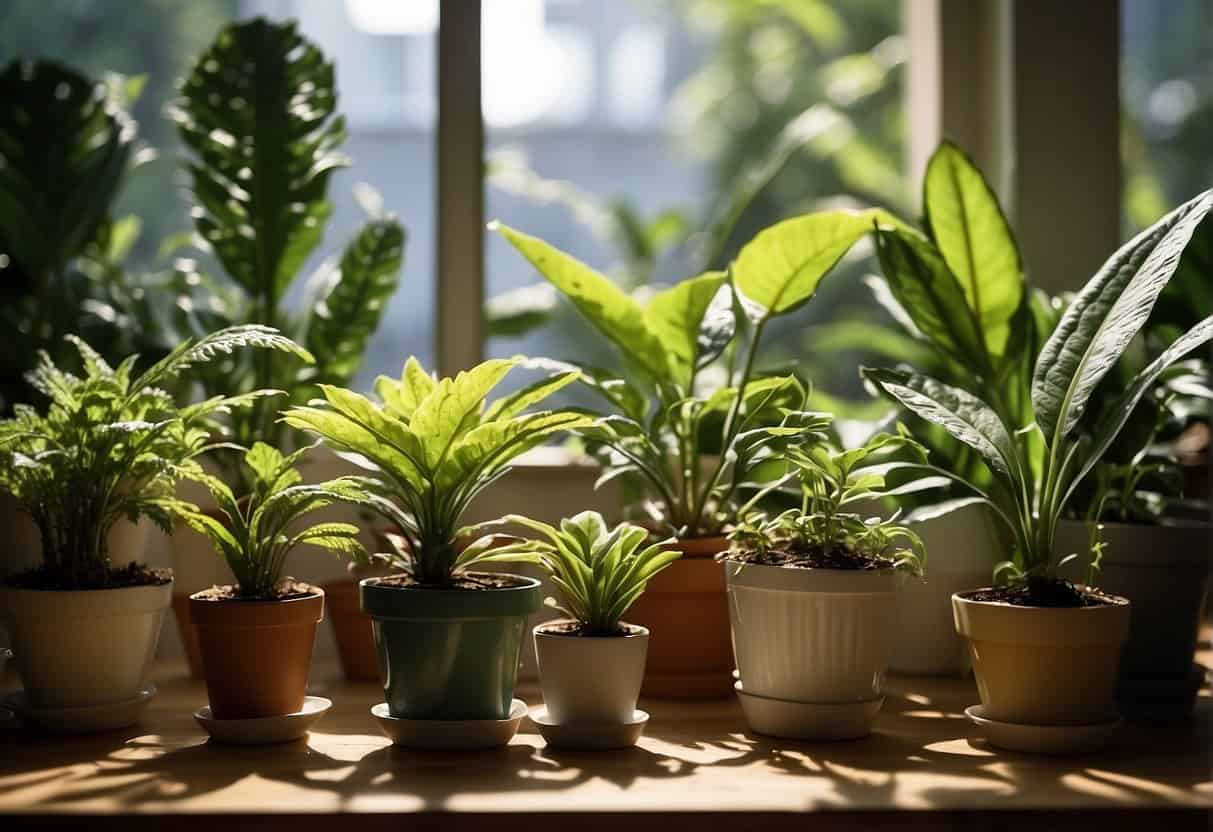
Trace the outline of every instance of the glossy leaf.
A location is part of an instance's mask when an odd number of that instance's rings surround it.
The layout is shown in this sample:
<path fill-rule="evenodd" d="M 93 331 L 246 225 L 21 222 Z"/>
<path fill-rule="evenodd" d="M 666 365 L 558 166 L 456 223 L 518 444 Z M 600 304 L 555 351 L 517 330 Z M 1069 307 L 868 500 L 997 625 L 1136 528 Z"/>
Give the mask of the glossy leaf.
<path fill-rule="evenodd" d="M 665 350 L 670 375 L 684 385 L 689 385 L 693 371 L 702 366 L 701 351 L 717 353 L 733 335 L 733 319 L 730 311 L 705 321 L 705 317 L 728 277 L 724 272 L 708 272 L 700 276 L 682 281 L 655 294 L 643 309 L 643 319 L 646 327 L 661 343 Z"/>

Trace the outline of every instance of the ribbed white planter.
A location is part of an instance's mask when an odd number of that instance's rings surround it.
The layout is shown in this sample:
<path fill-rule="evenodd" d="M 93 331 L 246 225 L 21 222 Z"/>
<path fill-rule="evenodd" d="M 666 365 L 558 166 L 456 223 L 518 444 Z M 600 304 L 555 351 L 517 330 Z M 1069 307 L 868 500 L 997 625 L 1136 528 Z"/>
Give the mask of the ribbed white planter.
<path fill-rule="evenodd" d="M 999 602 L 976 601 L 959 594 L 953 597 L 956 630 L 969 641 L 981 701 L 987 718 L 1001 722 L 1036 726 L 1087 725 L 1115 721 L 1119 715 L 1115 700 L 1116 678 L 1120 650 L 1129 632 L 1130 603 L 1123 599 L 1112 605 L 1075 608 L 1051 608 L 1016 606 Z"/>
<path fill-rule="evenodd" d="M 21 675 L 28 702 L 35 708 L 71 708 L 124 702 L 135 698 L 154 654 L 165 610 L 170 604 L 172 583 L 162 585 L 98 590 L 66 591 L 0 588 L 0 618 L 10 632 L 15 661 Z"/>
<path fill-rule="evenodd" d="M 892 570 L 870 571 L 789 568 L 725 562 L 734 650 L 744 691 L 757 696 L 794 702 L 823 704 L 868 702 L 879 697 L 894 639 L 896 574 Z"/>
<path fill-rule="evenodd" d="M 550 631 L 550 625 L 540 625 L 534 629 L 537 664 L 547 715 L 556 724 L 606 724 L 621 725 L 632 722 L 644 672 L 649 636 L 647 628 L 637 627 L 638 632 L 624 636 L 608 637 L 587 637 L 568 635 Z"/>
<path fill-rule="evenodd" d="M 907 578 L 899 583 L 897 591 L 897 619 L 890 668 L 892 672 L 906 675 L 959 676 L 969 669 L 965 640 L 955 632 L 951 598 L 953 594 L 989 583 L 994 565 L 1005 558 L 1005 547 L 997 520 L 987 506 L 967 500 L 957 500 L 917 510 L 907 517 L 907 523 L 922 539 L 927 553 L 926 576 L 921 578 Z"/>
<path fill-rule="evenodd" d="M 1107 545 L 1094 583 L 1106 592 L 1128 598 L 1132 604 L 1129 637 L 1122 654 L 1120 670 L 1122 676 L 1140 679 L 1178 679 L 1181 687 L 1191 673 L 1202 610 L 1207 596 L 1212 558 L 1213 525 L 1190 521 L 1153 526 L 1105 522 L 1102 537 Z M 1081 557 L 1066 572 L 1072 580 L 1084 580 L 1089 559 L 1087 526 L 1079 521 L 1061 521 L 1054 541 L 1060 553 L 1075 552 Z"/>

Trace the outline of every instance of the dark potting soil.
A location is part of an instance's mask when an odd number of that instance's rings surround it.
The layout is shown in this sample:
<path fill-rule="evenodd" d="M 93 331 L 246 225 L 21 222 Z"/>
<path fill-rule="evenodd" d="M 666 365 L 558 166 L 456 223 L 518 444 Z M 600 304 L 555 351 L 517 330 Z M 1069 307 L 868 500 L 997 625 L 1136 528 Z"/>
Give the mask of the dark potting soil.
<path fill-rule="evenodd" d="M 313 585 L 289 577 L 283 579 L 275 586 L 273 594 L 268 596 L 246 595 L 241 593 L 238 586 L 233 585 L 215 586 L 191 596 L 200 600 L 215 601 L 279 601 L 294 600 L 317 595 L 321 590 Z"/>
<path fill-rule="evenodd" d="M 408 573 L 399 573 L 381 579 L 377 585 L 405 589 L 433 589 L 478 591 L 508 589 L 527 586 L 530 581 L 506 574 L 486 573 L 465 573 L 454 577 L 450 583 L 436 584 L 422 583 Z"/>
<path fill-rule="evenodd" d="M 976 601 L 1008 603 L 1015 606 L 1053 608 L 1077 608 L 1115 605 L 1121 602 L 1095 589 L 1077 585 L 1061 578 L 1031 577 L 1024 582 L 964 593 L 961 597 Z"/>
<path fill-rule="evenodd" d="M 165 585 L 173 579 L 172 569 L 155 568 L 133 561 L 122 567 L 101 566 L 72 575 L 61 574 L 44 567 L 6 577 L 0 582 L 5 586 L 24 589 L 59 591 L 71 591 L 127 588 L 132 587 Z"/>
<path fill-rule="evenodd" d="M 574 637 L 595 638 L 615 638 L 643 634 L 643 628 L 625 623 L 620 623 L 616 629 L 608 631 L 590 629 L 583 626 L 581 622 L 571 621 L 557 621 L 540 626 L 543 633 Z"/>
<path fill-rule="evenodd" d="M 891 560 L 838 549 L 798 549 L 772 549 L 762 553 L 756 552 L 729 552 L 722 555 L 721 559 L 738 561 L 742 563 L 793 568 L 837 569 L 861 571 L 893 568 L 893 564 Z"/>

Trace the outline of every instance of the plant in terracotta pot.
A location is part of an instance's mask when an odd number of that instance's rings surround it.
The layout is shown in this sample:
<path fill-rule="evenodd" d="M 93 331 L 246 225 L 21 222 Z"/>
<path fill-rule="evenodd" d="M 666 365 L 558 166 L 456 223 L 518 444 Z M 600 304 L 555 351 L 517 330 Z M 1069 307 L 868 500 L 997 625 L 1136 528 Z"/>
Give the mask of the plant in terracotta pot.
<path fill-rule="evenodd" d="M 747 514 L 730 535 L 731 547 L 722 557 L 726 568 L 733 640 L 740 678 L 736 684 L 749 724 L 758 733 L 797 738 L 852 738 L 868 734 L 882 701 L 882 684 L 895 634 L 895 590 L 898 571 L 920 574 L 926 553 L 916 533 L 893 518 L 868 517 L 861 512 L 875 500 L 939 483 L 940 477 L 927 477 L 894 486 L 890 474 L 901 468 L 925 466 L 925 452 L 905 435 L 877 434 L 860 448 L 832 450 L 820 432 L 813 441 L 784 454 L 790 474 L 771 488 L 790 481 L 799 505 L 774 515 L 764 512 Z M 890 462 L 894 451 L 912 452 L 918 462 Z"/>
<path fill-rule="evenodd" d="M 565 617 L 534 628 L 536 654 L 546 712 L 534 718 L 552 745 L 597 748 L 631 746 L 640 735 L 647 715 L 636 712 L 650 631 L 643 627 L 623 622 L 622 618 L 643 593 L 649 581 L 682 555 L 671 547 L 672 539 L 652 543 L 647 528 L 626 523 L 610 528 L 599 513 L 588 510 L 561 522 L 559 528 L 513 514 L 502 520 L 538 532 L 537 538 L 498 547 L 488 559 L 536 564 L 550 577 L 560 596 L 545 601 Z"/>
<path fill-rule="evenodd" d="M 186 513 L 183 521 L 207 537 L 226 562 L 236 580 L 234 585 L 216 587 L 193 594 L 190 600 L 210 702 L 210 717 L 216 720 L 238 720 L 295 715 L 302 712 L 317 626 L 324 615 L 324 593 L 320 588 L 283 576 L 288 555 L 299 546 L 308 544 L 364 561 L 368 557 L 358 538 L 358 526 L 339 522 L 308 522 L 308 516 L 353 492 L 352 481 L 339 479 L 319 484 L 305 484 L 296 464 L 311 449 L 307 446 L 287 456 L 263 443 L 256 443 L 243 456 L 252 490 L 241 499 L 217 476 L 202 478 L 220 508 L 221 520 L 206 512 Z"/>
<path fill-rule="evenodd" d="M 465 739 L 474 744 L 497 744 L 502 735 L 492 733 L 495 724 L 520 720 L 513 694 L 527 616 L 540 608 L 540 583 L 531 578 L 475 571 L 494 542 L 489 537 L 462 548 L 460 518 L 486 486 L 508 473 L 511 460 L 558 433 L 591 425 L 592 418 L 569 410 L 529 411 L 531 407 L 573 381 L 577 373 L 559 373 L 487 404 L 489 393 L 519 362 L 515 360 L 489 360 L 452 378 L 435 379 L 410 357 L 399 380 L 381 376 L 374 385 L 382 404 L 342 388 L 322 386 L 325 403 L 286 410 L 282 417 L 289 425 L 319 435 L 330 447 L 373 472 L 362 479 L 363 501 L 399 531 L 402 544 L 384 556 L 401 570 L 397 574 L 360 581 L 361 607 L 371 617 L 387 702 L 377 710 L 399 742 L 423 745 Z M 452 721 L 476 723 L 467 735 L 449 727 Z"/>
<path fill-rule="evenodd" d="M 585 436 L 605 460 L 604 479 L 622 476 L 637 484 L 643 495 L 640 507 L 657 535 L 674 534 L 683 557 L 655 580 L 630 613 L 633 621 L 652 630 L 643 693 L 669 698 L 715 698 L 730 694 L 733 663 L 729 640 L 723 569 L 712 558 L 729 547 L 724 533 L 734 521 L 766 438 L 758 442 L 754 429 L 784 423 L 789 411 L 803 411 L 807 397 L 804 385 L 793 376 L 762 372 L 763 335 L 775 320 L 795 312 L 812 298 L 820 281 L 860 238 L 877 226 L 896 221 L 883 211 L 821 211 L 781 222 L 761 232 L 743 248 L 727 272 L 709 272 L 655 292 L 643 304 L 597 271 L 545 242 L 500 224 L 493 226 L 616 347 L 628 371 L 621 376 L 579 364 L 580 379 L 599 395 L 606 407 L 605 418 Z"/>
<path fill-rule="evenodd" d="M 1129 629 L 1129 601 L 1062 578 L 1059 571 L 1069 554 L 1056 541 L 1057 527 L 1081 482 L 1100 461 L 1125 426 L 1140 399 L 1166 369 L 1213 337 L 1213 318 L 1205 318 L 1175 340 L 1118 392 L 1111 406 L 1089 414 L 1094 424 L 1087 430 L 1082 423 L 1093 394 L 1149 318 L 1154 302 L 1171 276 L 1194 230 L 1213 208 L 1213 190 L 1182 205 L 1119 249 L 1076 295 L 1036 359 L 1030 388 L 1034 421 L 1027 425 L 1008 424 L 984 398 L 912 371 L 865 369 L 865 376 L 885 393 L 981 454 L 995 476 L 987 497 L 1011 532 L 1013 556 L 995 571 L 1003 585 L 953 595 L 956 629 L 969 641 L 982 699 L 982 712 L 972 716 L 985 721 L 991 734 L 1010 724 L 1039 727 L 1114 724 L 1118 714 L 1114 696 L 1119 654 Z M 1032 735 L 1044 745 L 1081 734 L 1046 730 Z M 1017 742 L 1003 733 L 996 742 Z"/>
<path fill-rule="evenodd" d="M 89 727 L 113 727 L 131 722 L 153 691 L 142 684 L 146 665 L 153 654 L 172 585 L 171 572 L 149 568 L 108 547 L 108 532 L 118 521 L 149 517 L 164 529 L 193 507 L 174 497 L 178 480 L 201 473 L 198 457 L 211 449 L 212 417 L 265 395 L 260 391 L 236 397 L 215 397 L 190 406 L 179 407 L 162 386 L 189 368 L 246 345 L 307 353 L 272 329 L 240 326 L 182 344 L 139 376 L 134 375 L 135 355 L 113 368 L 83 341 L 73 338 L 81 358 L 81 375 L 60 369 L 44 354 L 29 380 L 50 403 L 42 410 L 19 405 L 13 418 L 0 422 L 0 486 L 15 498 L 40 529 L 43 559 L 37 569 L 10 576 L 0 583 L 0 615 L 10 634 L 25 687 L 24 696 L 34 718 L 50 725 L 60 724 L 56 715 Z"/>

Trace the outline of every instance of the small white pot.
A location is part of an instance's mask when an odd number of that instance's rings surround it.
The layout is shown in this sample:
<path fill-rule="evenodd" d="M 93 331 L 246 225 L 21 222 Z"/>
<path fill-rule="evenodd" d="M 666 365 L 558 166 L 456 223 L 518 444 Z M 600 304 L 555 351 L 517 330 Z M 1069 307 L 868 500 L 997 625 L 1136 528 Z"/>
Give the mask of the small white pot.
<path fill-rule="evenodd" d="M 906 675 L 959 676 L 969 669 L 965 641 L 955 632 L 951 598 L 953 594 L 989 583 L 994 565 L 1005 558 L 1005 545 L 999 533 L 998 522 L 987 505 L 969 500 L 956 500 L 916 510 L 906 518 L 907 524 L 922 538 L 927 555 L 925 578 L 906 578 L 897 588 L 897 620 L 890 666 L 892 672 Z"/>
<path fill-rule="evenodd" d="M 1131 606 L 1129 637 L 1121 656 L 1120 675 L 1134 679 L 1179 680 L 1180 688 L 1191 674 L 1201 617 L 1208 590 L 1211 564 L 1210 543 L 1213 525 L 1190 521 L 1157 526 L 1105 522 L 1102 538 L 1107 545 L 1093 583 L 1106 592 L 1129 599 Z M 1083 522 L 1062 520 L 1056 532 L 1055 545 L 1060 553 L 1078 552 L 1079 557 L 1065 572 L 1073 580 L 1085 581 L 1089 557 L 1087 526 Z"/>
<path fill-rule="evenodd" d="M 548 716 L 555 724 L 627 724 L 633 721 L 646 661 L 649 630 L 635 625 L 627 625 L 633 632 L 627 635 L 600 637 L 568 635 L 553 631 L 557 625 L 568 622 L 555 622 L 534 628 L 536 654 L 541 686 Z"/>
<path fill-rule="evenodd" d="M 896 573 L 892 570 L 849 570 L 788 568 L 726 561 L 727 588 L 734 650 L 744 691 L 756 696 L 802 703 L 824 704 L 869 702 L 879 697 L 894 638 Z"/>
<path fill-rule="evenodd" d="M 968 640 L 985 717 L 1000 722 L 1040 726 L 1108 723 L 1119 718 L 1115 697 L 1117 668 L 1121 647 L 1129 632 L 1130 603 L 1122 598 L 1110 605 L 1070 608 L 1022 607 L 1005 603 L 971 600 L 966 593 L 952 596 L 957 631 Z"/>
<path fill-rule="evenodd" d="M 156 647 L 165 610 L 170 604 L 172 582 L 163 585 L 76 591 L 41 590 L 0 587 L 0 618 L 8 628 L 27 699 L 32 707 L 46 709 L 83 707 L 124 702 L 136 697 Z"/>

